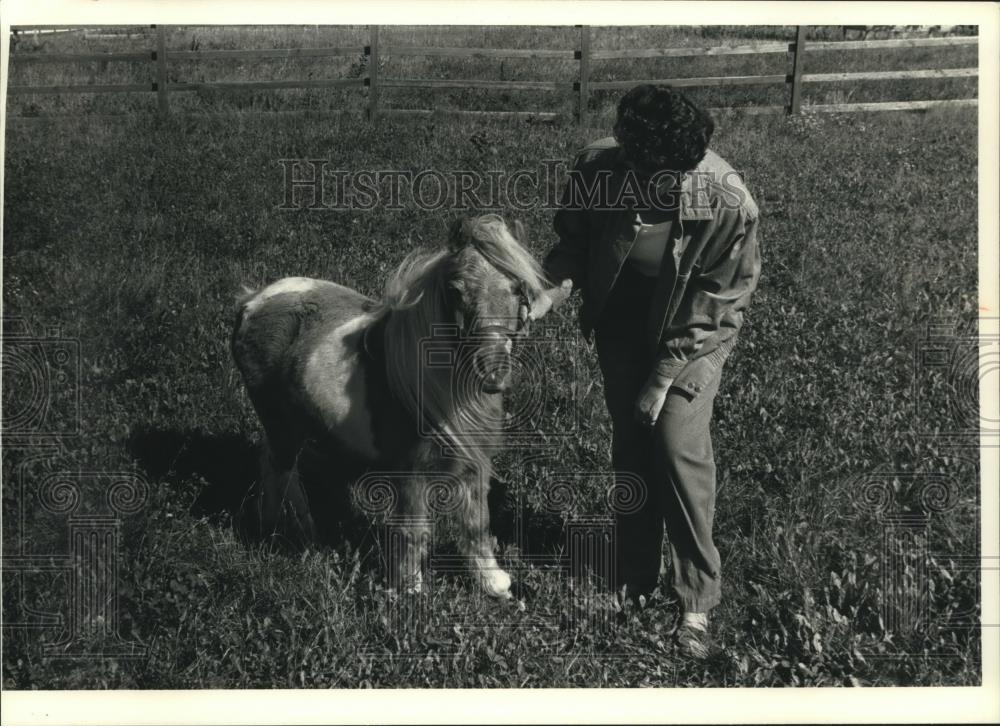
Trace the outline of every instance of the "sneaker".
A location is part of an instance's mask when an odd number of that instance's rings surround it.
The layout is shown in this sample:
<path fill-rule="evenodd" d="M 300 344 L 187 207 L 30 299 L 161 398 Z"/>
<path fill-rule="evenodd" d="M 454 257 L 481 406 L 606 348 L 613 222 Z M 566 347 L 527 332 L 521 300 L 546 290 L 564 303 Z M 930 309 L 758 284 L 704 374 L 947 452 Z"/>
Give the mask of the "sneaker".
<path fill-rule="evenodd" d="M 683 614 L 681 625 L 705 632 L 708 630 L 708 613 L 703 613 L 687 612 Z"/>
<path fill-rule="evenodd" d="M 704 660 L 712 655 L 713 650 L 708 630 L 708 618 L 706 613 L 684 613 L 681 623 L 675 635 L 676 645 L 684 655 L 697 660 Z"/>

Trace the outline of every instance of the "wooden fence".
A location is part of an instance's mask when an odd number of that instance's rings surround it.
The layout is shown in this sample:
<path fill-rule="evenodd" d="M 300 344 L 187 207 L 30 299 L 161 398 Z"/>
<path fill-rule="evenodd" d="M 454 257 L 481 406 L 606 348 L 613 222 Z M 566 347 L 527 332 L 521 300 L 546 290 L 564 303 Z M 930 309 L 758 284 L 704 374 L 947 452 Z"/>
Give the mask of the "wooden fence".
<path fill-rule="evenodd" d="M 596 90 L 629 88 L 642 83 L 668 84 L 681 87 L 785 84 L 789 103 L 782 106 L 748 106 L 737 109 L 745 113 L 801 113 L 804 83 L 856 82 L 897 79 L 967 78 L 979 76 L 977 67 L 962 68 L 810 74 L 806 71 L 808 51 L 977 45 L 977 36 L 850 41 L 806 41 L 807 26 L 798 26 L 795 42 L 770 42 L 731 46 L 636 49 L 591 49 L 591 26 L 579 26 L 578 45 L 573 50 L 408 46 L 380 46 L 378 26 L 369 26 L 369 44 L 356 46 L 255 50 L 168 50 L 164 26 L 156 28 L 156 49 L 143 52 L 117 53 L 88 53 L 10 54 L 13 64 L 89 61 L 116 62 L 147 62 L 155 64 L 155 79 L 152 83 L 107 85 L 7 86 L 10 95 L 39 94 L 146 92 L 157 94 L 159 114 L 166 116 L 170 109 L 169 98 L 171 93 L 218 89 L 257 90 L 367 87 L 367 113 L 371 120 L 383 115 L 422 116 L 439 112 L 427 109 L 381 109 L 380 90 L 398 88 L 426 88 L 565 91 L 576 95 L 576 120 L 581 124 L 587 124 L 590 93 Z M 168 60 L 282 59 L 363 55 L 367 58 L 365 75 L 355 78 L 299 80 L 201 82 L 176 83 L 168 80 Z M 382 77 L 379 70 L 382 54 L 397 56 L 554 59 L 577 61 L 576 81 L 509 81 Z M 592 60 L 772 54 L 788 54 L 791 68 L 786 74 L 590 81 L 590 66 Z M 920 101 L 844 103 L 807 106 L 807 112 L 914 110 L 951 105 L 977 105 L 977 98 Z M 530 111 L 453 111 L 445 113 L 473 116 L 555 118 L 559 114 Z M 45 26 L 24 26 L 14 31 L 55 29 Z"/>

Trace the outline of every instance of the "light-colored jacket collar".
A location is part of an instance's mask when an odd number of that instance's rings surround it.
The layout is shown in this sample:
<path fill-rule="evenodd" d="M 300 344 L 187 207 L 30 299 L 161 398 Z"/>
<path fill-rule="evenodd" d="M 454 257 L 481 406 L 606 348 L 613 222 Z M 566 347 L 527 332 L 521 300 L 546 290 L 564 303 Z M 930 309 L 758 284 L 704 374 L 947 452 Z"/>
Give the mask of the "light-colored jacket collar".
<path fill-rule="evenodd" d="M 709 177 L 714 173 L 718 173 L 721 160 L 713 151 L 707 150 L 704 158 L 692 172 L 685 175 L 681 185 L 678 214 L 681 221 L 698 220 L 709 220 L 714 218 L 711 206 L 711 199 L 709 187 Z M 615 148 L 621 161 L 620 148 L 613 137 L 608 137 L 592 144 L 590 148 Z"/>
<path fill-rule="evenodd" d="M 696 220 L 708 220 L 713 218 L 713 213 L 711 207 L 711 200 L 708 187 L 708 175 L 712 170 L 710 163 L 709 154 L 716 156 L 709 151 L 693 173 L 686 174 L 681 186 L 681 192 L 679 198 L 679 217 L 681 221 Z"/>

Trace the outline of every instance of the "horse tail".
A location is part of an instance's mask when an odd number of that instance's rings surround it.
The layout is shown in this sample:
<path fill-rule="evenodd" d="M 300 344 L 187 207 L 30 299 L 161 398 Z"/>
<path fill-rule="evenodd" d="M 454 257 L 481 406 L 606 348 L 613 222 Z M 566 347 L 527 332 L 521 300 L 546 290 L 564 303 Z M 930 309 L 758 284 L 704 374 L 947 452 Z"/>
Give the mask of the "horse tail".
<path fill-rule="evenodd" d="M 258 290 L 251 288 L 246 285 L 241 285 L 240 290 L 236 293 L 234 301 L 236 310 L 238 313 L 242 311 L 245 305 L 251 298 L 257 294 Z"/>
<path fill-rule="evenodd" d="M 258 290 L 253 289 L 245 285 L 241 285 L 239 291 L 234 295 L 234 301 L 232 336 L 231 345 L 235 345 L 236 340 L 240 333 L 245 319 L 247 303 L 257 294 Z"/>

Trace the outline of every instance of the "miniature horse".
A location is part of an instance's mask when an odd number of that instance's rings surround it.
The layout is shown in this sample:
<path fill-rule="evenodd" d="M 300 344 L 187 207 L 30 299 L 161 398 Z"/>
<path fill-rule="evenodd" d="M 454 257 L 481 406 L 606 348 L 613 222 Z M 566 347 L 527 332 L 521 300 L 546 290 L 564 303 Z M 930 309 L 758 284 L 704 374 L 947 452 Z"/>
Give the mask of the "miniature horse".
<path fill-rule="evenodd" d="M 440 503 L 442 482 L 448 485 L 460 525 L 459 545 L 478 581 L 493 597 L 510 598 L 510 576 L 496 564 L 487 505 L 491 458 L 501 443 L 503 419 L 502 394 L 509 384 L 511 347 L 530 319 L 547 311 L 542 294 L 557 305 L 570 293 L 566 287 L 548 289 L 536 260 L 522 247 L 523 227 L 517 222 L 513 235 L 499 215 L 485 215 L 453 223 L 446 249 L 412 252 L 389 279 L 380 302 L 333 282 L 297 277 L 282 279 L 240 300 L 231 349 L 265 433 L 261 476 L 253 493 L 260 532 L 265 537 L 279 537 L 291 526 L 308 543 L 317 533 L 297 468 L 298 455 L 307 443 L 322 451 L 348 453 L 378 475 L 373 481 L 392 490 L 369 493 L 390 503 L 388 514 L 429 529 L 428 511 Z M 389 575 L 408 590 L 420 590 L 426 536 L 407 537 Z"/>

